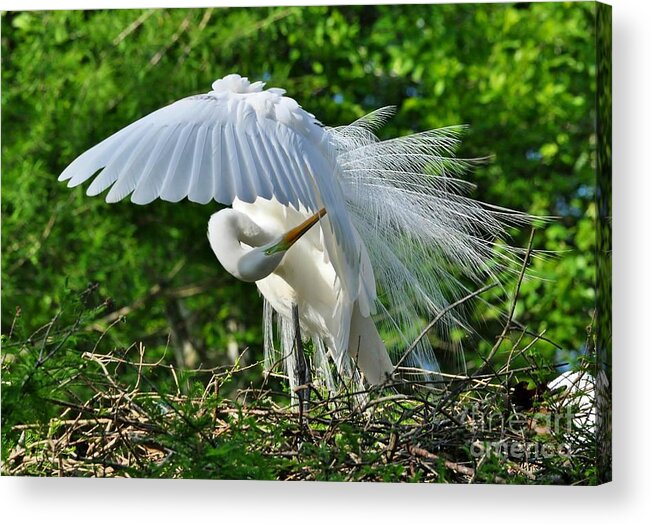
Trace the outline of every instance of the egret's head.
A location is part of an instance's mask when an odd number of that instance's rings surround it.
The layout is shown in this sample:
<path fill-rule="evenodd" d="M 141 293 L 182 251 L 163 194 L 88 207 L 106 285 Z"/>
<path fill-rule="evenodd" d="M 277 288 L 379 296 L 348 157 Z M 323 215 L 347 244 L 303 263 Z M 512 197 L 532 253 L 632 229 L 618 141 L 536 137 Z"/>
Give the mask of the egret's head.
<path fill-rule="evenodd" d="M 302 223 L 278 237 L 274 237 L 252 221 L 249 217 L 242 213 L 231 209 L 224 209 L 212 216 L 209 223 L 208 236 L 212 247 L 219 260 L 226 270 L 238 279 L 248 282 L 255 282 L 266 277 L 276 269 L 289 249 L 326 214 L 326 210 L 322 209 Z"/>
<path fill-rule="evenodd" d="M 243 280 L 256 281 L 265 278 L 278 267 L 287 251 L 325 215 L 326 211 L 324 208 L 318 212 L 294 228 L 293 228 L 272 241 L 261 246 L 253 249 L 240 258 L 238 264 L 239 278 Z"/>
<path fill-rule="evenodd" d="M 283 234 L 280 238 L 273 241 L 264 247 L 266 256 L 272 256 L 277 253 L 283 253 L 285 252 L 308 231 L 327 213 L 324 207 L 321 210 L 299 225 Z"/>

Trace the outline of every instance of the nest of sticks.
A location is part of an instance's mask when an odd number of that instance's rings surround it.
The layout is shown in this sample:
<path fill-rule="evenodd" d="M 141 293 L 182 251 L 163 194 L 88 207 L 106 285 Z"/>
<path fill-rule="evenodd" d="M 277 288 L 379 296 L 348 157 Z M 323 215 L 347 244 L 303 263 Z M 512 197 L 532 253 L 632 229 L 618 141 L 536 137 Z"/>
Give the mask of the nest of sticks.
<path fill-rule="evenodd" d="M 261 385 L 242 388 L 251 372 L 261 375 L 261 363 L 190 371 L 159 362 L 146 362 L 142 344 L 123 349 L 100 349 L 101 336 L 91 350 L 80 355 L 73 344 L 67 358 L 63 356 L 68 340 L 82 327 L 82 312 L 68 330 L 53 330 L 57 318 L 25 342 L 12 343 L 10 333 L 3 358 L 3 387 L 13 401 L 3 404 L 3 442 L 13 444 L 3 455 L 2 474 L 14 476 L 154 477 L 175 478 L 453 482 L 458 483 L 592 483 L 596 451 L 593 428 L 577 424 L 575 403 L 556 400 L 539 378 L 556 376 L 555 370 L 536 361 L 529 351 L 539 342 L 554 344 L 541 333 L 532 333 L 512 319 L 531 246 L 530 241 L 506 323 L 480 368 L 468 375 L 449 375 L 406 368 L 401 358 L 396 376 L 380 387 L 362 391 L 346 385 L 335 395 L 309 382 L 290 393 L 270 373 Z M 26 398 L 49 410 L 37 422 L 5 424 Z M 25 356 L 34 358 L 24 378 L 17 381 L 11 367 Z M 511 342 L 501 366 L 492 364 L 504 340 Z M 449 307 L 453 308 L 490 288 L 485 287 Z M 436 322 L 436 318 L 423 331 L 422 338 Z M 50 388 L 35 386 L 50 381 Z"/>
<path fill-rule="evenodd" d="M 88 365 L 85 383 L 94 385 L 95 394 L 80 403 L 51 398 L 42 401 L 60 407 L 60 414 L 44 423 L 13 426 L 21 435 L 2 466 L 3 475 L 163 477 L 201 477 L 219 479 L 239 476 L 229 468 L 229 462 L 254 453 L 253 461 L 270 463 L 272 470 L 260 476 L 289 480 L 423 481 L 469 483 L 492 482 L 564 483 L 570 481 L 564 474 L 573 463 L 589 460 L 589 441 L 575 429 L 571 433 L 571 415 L 555 408 L 543 390 L 509 385 L 508 378 L 519 370 L 504 370 L 467 376 L 447 376 L 419 382 L 401 380 L 370 391 L 344 391 L 337 395 L 326 395 L 306 384 L 311 393 L 308 410 L 298 411 L 285 400 L 291 393 L 265 388 L 244 388 L 229 397 L 220 396 L 222 386 L 253 366 L 200 372 L 211 376 L 202 391 L 192 387 L 186 393 L 175 369 L 164 364 L 125 360 L 122 356 L 90 354 L 82 355 Z M 171 375 L 176 392 L 158 391 L 146 377 L 157 370 Z M 136 381 L 119 382 L 116 368 L 133 367 Z M 207 450 L 220 459 L 213 465 Z M 415 371 L 407 369 L 402 372 L 407 376 Z M 194 461 L 205 461 L 199 468 Z"/>

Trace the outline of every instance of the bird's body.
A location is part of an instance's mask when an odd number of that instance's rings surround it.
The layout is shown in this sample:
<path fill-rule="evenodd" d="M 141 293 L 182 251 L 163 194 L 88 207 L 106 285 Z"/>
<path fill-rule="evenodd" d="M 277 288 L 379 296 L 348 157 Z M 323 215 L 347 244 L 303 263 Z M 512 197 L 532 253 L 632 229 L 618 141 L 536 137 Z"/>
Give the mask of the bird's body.
<path fill-rule="evenodd" d="M 212 92 L 182 99 L 133 123 L 79 156 L 59 177 L 73 187 L 97 174 L 86 193 L 94 196 L 109 188 L 106 202 L 115 202 L 129 195 L 135 204 L 145 204 L 157 198 L 175 202 L 184 198 L 204 204 L 214 200 L 233 207 L 214 214 L 209 223 L 209 242 L 224 268 L 240 280 L 255 282 L 265 299 L 265 353 L 268 366 L 273 360 L 275 338 L 280 340 L 280 355 L 291 363 L 294 329 L 292 310 L 297 304 L 301 329 L 314 343 L 314 360 L 327 386 L 334 388 L 329 362 L 334 361 L 340 376 L 358 380 L 357 367 L 369 383 L 382 383 L 392 371 L 392 364 L 372 316 L 379 313 L 384 331 L 406 349 L 410 338 L 427 320 L 440 315 L 443 326 L 455 324 L 457 318 L 446 306 L 465 289 L 456 274 L 479 281 L 491 274 L 492 239 L 504 233 L 505 224 L 526 221 L 526 216 L 495 207 L 486 206 L 463 195 L 467 183 L 459 178 L 470 163 L 452 156 L 460 128 L 433 130 L 381 142 L 373 133 L 393 111 L 383 108 L 346 126 L 328 129 L 279 89 L 262 90 L 264 85 L 233 74 L 214 82 Z M 434 368 L 437 361 L 424 338 L 410 357 L 412 364 Z M 278 338 L 273 337 L 274 314 L 278 321 Z"/>
<path fill-rule="evenodd" d="M 276 268 L 265 278 L 255 281 L 258 289 L 275 312 L 288 322 L 292 319 L 292 308 L 297 305 L 299 313 L 302 333 L 323 342 L 325 348 L 342 373 L 345 368 L 344 362 L 350 359 L 359 367 L 367 381 L 373 384 L 382 383 L 393 371 L 391 360 L 371 317 L 362 315 L 356 301 L 349 302 L 334 268 L 328 257 L 323 236 L 331 235 L 317 226 L 308 230 L 301 239 L 288 250 Z M 254 203 L 245 203 L 237 199 L 233 202 L 232 209 L 218 212 L 209 223 L 209 239 L 216 254 L 221 252 L 218 239 L 223 238 L 223 229 L 215 219 L 221 214 L 237 213 L 244 215 L 263 230 L 266 243 L 285 234 L 288 225 L 297 225 L 309 219 L 310 215 L 305 209 L 298 210 L 282 205 L 276 200 L 257 199 Z M 335 336 L 342 324 L 350 325 L 347 343 L 342 346 Z"/>
<path fill-rule="evenodd" d="M 554 395 L 552 399 L 552 407 L 559 412 L 571 413 L 573 422 L 576 428 L 582 431 L 594 432 L 596 421 L 595 396 L 595 378 L 588 373 L 568 370 L 562 373 L 549 383 L 547 387 Z M 572 430 L 569 424 L 569 428 L 561 429 L 568 433 Z M 584 441 L 583 437 L 579 437 L 579 441 Z"/>

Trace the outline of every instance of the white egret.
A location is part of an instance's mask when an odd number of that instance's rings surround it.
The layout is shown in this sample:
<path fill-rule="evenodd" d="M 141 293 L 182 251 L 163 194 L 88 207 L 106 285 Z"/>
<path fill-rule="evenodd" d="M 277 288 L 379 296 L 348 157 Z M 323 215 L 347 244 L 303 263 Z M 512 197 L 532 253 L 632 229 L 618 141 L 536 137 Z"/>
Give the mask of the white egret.
<path fill-rule="evenodd" d="M 265 299 L 265 355 L 267 365 L 274 359 L 273 316 L 277 315 L 282 354 L 291 368 L 294 331 L 292 307 L 298 305 L 301 332 L 314 342 L 314 360 L 324 384 L 336 388 L 329 364 L 331 358 L 341 376 L 361 381 L 356 368 L 371 385 L 383 382 L 392 372 L 393 364 L 372 318 L 373 313 L 407 347 L 409 335 L 426 320 L 443 312 L 453 298 L 464 291 L 459 274 L 479 281 L 489 275 L 493 240 L 504 233 L 504 224 L 526 220 L 525 215 L 476 202 L 463 194 L 470 185 L 459 178 L 472 162 L 453 157 L 461 127 L 448 127 L 381 142 L 373 133 L 393 112 L 386 107 L 343 127 L 327 128 L 278 88 L 263 90 L 264 84 L 233 74 L 214 82 L 209 93 L 184 98 L 138 120 L 77 157 L 58 178 L 73 187 L 96 175 L 86 193 L 95 196 L 109 188 L 105 201 L 114 203 L 130 195 L 135 204 L 146 204 L 157 198 L 174 202 L 187 198 L 200 204 L 214 201 L 231 206 L 211 216 L 208 229 L 209 242 L 223 267 L 238 279 L 255 282 Z M 425 337 L 411 357 L 412 363 L 432 369 L 437 364 Z M 455 323 L 454 311 L 443 316 L 442 324 Z"/>
<path fill-rule="evenodd" d="M 555 395 L 552 399 L 552 407 L 559 412 L 565 411 L 573 413 L 573 420 L 575 427 L 579 430 L 594 433 L 596 420 L 595 399 L 595 378 L 587 372 L 577 372 L 569 370 L 559 375 L 546 386 Z M 565 432 L 569 434 L 572 428 L 563 428 Z M 584 436 L 579 436 L 578 441 L 585 441 Z"/>

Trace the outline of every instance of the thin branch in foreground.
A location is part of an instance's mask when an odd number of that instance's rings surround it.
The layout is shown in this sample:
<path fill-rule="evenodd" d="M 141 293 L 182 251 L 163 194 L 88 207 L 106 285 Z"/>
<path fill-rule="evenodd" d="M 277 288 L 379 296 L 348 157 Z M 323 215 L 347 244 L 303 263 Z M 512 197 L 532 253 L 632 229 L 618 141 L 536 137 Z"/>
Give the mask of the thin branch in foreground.
<path fill-rule="evenodd" d="M 394 367 L 393 373 L 397 372 L 398 366 L 399 368 L 411 354 L 422 339 L 446 314 L 455 308 L 475 297 L 497 286 L 494 282 L 493 284 L 487 285 L 469 294 L 449 305 L 435 316 L 433 320 L 426 326 L 408 348 Z"/>
<path fill-rule="evenodd" d="M 501 333 L 498 337 L 496 342 L 489 353 L 486 359 L 487 363 L 491 361 L 497 352 L 510 329 L 519 295 L 520 290 L 529 261 L 531 256 L 533 243 L 535 232 L 535 228 L 532 228 L 528 242 L 526 251 L 519 274 L 511 304 L 510 310 L 505 324 Z"/>

